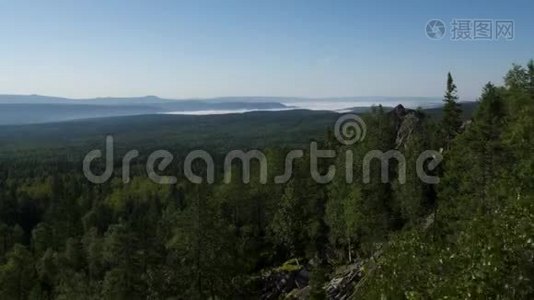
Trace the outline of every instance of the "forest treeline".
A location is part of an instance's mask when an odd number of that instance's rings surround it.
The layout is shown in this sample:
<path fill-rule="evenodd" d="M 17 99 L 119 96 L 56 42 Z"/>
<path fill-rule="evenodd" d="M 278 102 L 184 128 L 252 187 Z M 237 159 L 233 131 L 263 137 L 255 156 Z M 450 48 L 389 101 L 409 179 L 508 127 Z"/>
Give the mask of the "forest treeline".
<path fill-rule="evenodd" d="M 399 144 L 399 124 L 392 113 L 378 107 L 364 116 L 368 130 L 365 141 L 349 146 L 340 145 L 329 132 L 320 146 L 342 153 L 351 149 L 355 155 L 353 170 L 361 170 L 361 159 L 368 151 L 397 149 L 403 153 L 409 166 L 414 166 L 419 154 L 428 149 L 441 150 L 444 160 L 434 172 L 441 178 L 440 184 L 424 184 L 417 175 L 415 168 L 407 167 L 406 184 L 397 180 L 398 167 L 391 163 L 389 181 L 382 184 L 379 163 L 372 164 L 371 183 L 364 184 L 358 177 L 349 185 L 343 176 L 337 176 L 330 184 L 318 184 L 309 175 L 309 159 L 296 160 L 293 177 L 286 185 L 275 184 L 271 177 L 283 173 L 286 148 L 265 149 L 270 167 L 268 184 L 262 184 L 255 178 L 248 185 L 236 180 L 229 184 L 193 184 L 182 180 L 172 185 L 159 185 L 150 181 L 140 164 L 131 171 L 135 175 L 129 184 L 123 184 L 118 171 L 113 180 L 103 184 L 92 184 L 83 176 L 81 164 L 51 160 L 39 161 L 39 156 L 13 157 L 0 163 L 0 299 L 260 299 L 264 288 L 261 278 L 264 271 L 281 266 L 293 258 L 310 269 L 310 299 L 326 298 L 323 287 L 339 266 L 361 262 L 363 278 L 354 291 L 354 297 L 360 299 L 496 298 L 503 299 L 532 299 L 534 295 L 534 137 L 534 64 L 532 60 L 526 67 L 516 65 L 505 75 L 504 86 L 486 85 L 481 94 L 478 107 L 470 121 L 464 123 L 455 84 L 451 75 L 447 78 L 443 115 L 439 120 L 425 117 L 423 112 L 416 111 L 417 120 Z M 343 154 L 336 159 L 321 161 L 323 172 L 333 163 L 342 174 L 346 166 Z M 168 173 L 180 173 L 180 165 L 169 167 Z"/>

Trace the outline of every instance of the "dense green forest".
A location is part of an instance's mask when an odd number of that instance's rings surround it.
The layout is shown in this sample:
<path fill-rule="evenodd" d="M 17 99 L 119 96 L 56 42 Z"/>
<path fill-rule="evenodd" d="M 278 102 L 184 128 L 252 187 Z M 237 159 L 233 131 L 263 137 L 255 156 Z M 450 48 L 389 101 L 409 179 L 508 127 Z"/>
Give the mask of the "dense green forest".
<path fill-rule="evenodd" d="M 391 181 L 382 184 L 379 163 L 372 165 L 370 183 L 363 183 L 357 171 L 353 183 L 347 184 L 341 175 L 328 184 L 318 184 L 310 176 L 310 159 L 295 161 L 293 178 L 287 184 L 261 183 L 255 177 L 248 185 L 236 180 L 227 185 L 218 179 L 215 184 L 192 184 L 182 178 L 173 185 L 156 185 L 145 174 L 142 155 L 132 169 L 133 179 L 124 185 L 117 170 L 113 179 L 103 184 L 92 184 L 82 174 L 81 157 L 92 147 L 102 148 L 106 128 L 114 119 L 102 120 L 102 127 L 87 126 L 89 121 L 4 128 L 0 131 L 0 272 L 0 299 L 259 299 L 300 298 L 409 299 L 450 298 L 530 299 L 534 297 L 534 121 L 534 62 L 526 66 L 515 66 L 506 74 L 504 86 L 485 85 L 476 109 L 466 122 L 452 76 L 448 76 L 442 113 L 433 117 L 421 110 L 375 108 L 363 115 L 368 131 L 365 141 L 349 146 L 340 145 L 329 130 L 339 115 L 332 113 L 279 112 L 246 114 L 231 122 L 228 116 L 213 116 L 211 122 L 195 123 L 200 117 L 186 116 L 177 125 L 170 116 L 147 116 L 144 123 L 125 122 L 115 129 L 119 142 L 127 142 L 119 152 L 135 144 L 142 151 L 162 147 L 179 152 L 203 145 L 219 160 L 229 147 L 263 148 L 269 162 L 269 179 L 283 173 L 285 155 L 292 146 L 303 146 L 314 137 L 323 148 L 335 149 L 339 154 L 352 149 L 355 158 L 362 158 L 368 151 L 397 149 L 405 155 L 408 166 L 414 166 L 419 154 L 428 149 L 441 150 L 444 158 L 435 173 L 442 179 L 439 184 L 425 184 L 418 178 L 415 168 L 408 167 L 405 184 L 397 181 L 398 167 L 393 163 L 389 170 Z M 338 155 L 338 159 L 322 160 L 320 167 L 323 172 L 332 164 L 344 173 L 344 155 Z M 185 134 L 198 126 L 213 131 L 211 135 Z M 183 173 L 178 161 L 165 171 L 170 174 Z M 361 159 L 355 159 L 353 170 L 361 170 Z M 236 135 L 223 134 L 224 126 Z"/>

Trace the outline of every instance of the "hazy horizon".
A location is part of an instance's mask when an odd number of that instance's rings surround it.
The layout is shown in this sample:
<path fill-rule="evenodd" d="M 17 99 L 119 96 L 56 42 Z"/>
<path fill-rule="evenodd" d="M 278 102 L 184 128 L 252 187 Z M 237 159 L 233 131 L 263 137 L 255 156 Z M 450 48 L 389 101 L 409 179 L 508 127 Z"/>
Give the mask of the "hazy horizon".
<path fill-rule="evenodd" d="M 266 101 L 280 99 L 290 99 L 293 101 L 317 101 L 321 100 L 338 101 L 343 101 L 352 100 L 357 101 L 371 99 L 380 99 L 393 100 L 397 99 L 404 100 L 408 99 L 419 100 L 433 99 L 434 100 L 443 98 L 443 96 L 401 96 L 368 95 L 332 96 L 313 97 L 299 96 L 292 96 L 252 95 L 222 95 L 211 97 L 165 97 L 157 95 L 106 95 L 91 97 L 70 97 L 61 95 L 39 94 L 34 93 L 26 94 L 20 94 L 0 93 L 0 97 L 38 97 L 56 99 L 61 99 L 77 101 L 90 100 L 121 99 L 127 100 L 132 99 L 147 99 L 174 100 L 178 101 L 207 100 L 230 100 L 230 101 L 238 99 L 260 101 Z M 475 98 L 470 98 L 460 97 L 459 101 L 475 101 Z"/>
<path fill-rule="evenodd" d="M 408 108 L 414 109 L 419 108 L 428 109 L 440 107 L 443 102 L 441 97 L 360 97 L 338 98 L 318 98 L 264 97 L 231 97 L 196 99 L 165 99 L 154 96 L 126 98 L 105 98 L 73 99 L 60 97 L 32 95 L 0 95 L 0 125 L 10 125 L 55 122 L 82 119 L 108 117 L 157 114 L 178 115 L 200 115 L 236 114 L 252 112 L 272 112 L 292 110 L 327 111 L 341 113 L 359 111 L 374 106 L 394 107 L 400 104 Z"/>

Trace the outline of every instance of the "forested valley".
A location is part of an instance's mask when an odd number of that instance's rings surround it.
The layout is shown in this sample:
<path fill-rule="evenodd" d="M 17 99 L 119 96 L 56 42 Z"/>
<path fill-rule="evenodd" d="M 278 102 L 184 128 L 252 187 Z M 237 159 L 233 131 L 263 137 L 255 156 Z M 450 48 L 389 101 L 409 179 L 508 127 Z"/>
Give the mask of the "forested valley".
<path fill-rule="evenodd" d="M 73 160 L 64 161 L 42 148 L 33 148 L 31 154 L 12 151 L 0 158 L 0 299 L 389 299 L 533 299 L 534 292 L 534 65 L 532 61 L 525 66 L 515 65 L 505 76 L 505 86 L 485 85 L 475 112 L 465 120 L 451 74 L 447 80 L 443 110 L 439 116 L 431 116 L 420 110 L 375 108 L 362 116 L 367 125 L 366 139 L 351 146 L 340 145 L 326 126 L 317 140 L 323 149 L 335 149 L 338 155 L 352 149 L 356 158 L 362 158 L 368 151 L 398 149 L 407 159 L 406 183 L 398 182 L 398 165 L 391 164 L 388 182 L 382 183 L 379 163 L 372 164 L 371 181 L 365 184 L 361 179 L 362 159 L 354 159 L 355 181 L 348 185 L 342 175 L 327 184 L 316 183 L 310 176 L 310 159 L 295 160 L 293 176 L 286 184 L 275 184 L 273 177 L 284 173 L 284 157 L 290 149 L 284 140 L 264 150 L 269 161 L 268 184 L 260 183 L 254 170 L 250 184 L 242 183 L 237 175 L 229 185 L 220 180 L 221 171 L 218 167 L 215 184 L 193 184 L 180 177 L 178 183 L 167 185 L 154 184 L 146 175 L 142 158 L 133 166 L 131 182 L 123 184 L 120 170 L 105 184 L 93 184 L 84 177 L 80 157 L 86 153 L 72 153 Z M 419 179 L 414 167 L 419 154 L 430 149 L 441 151 L 444 160 L 433 173 L 441 178 L 439 184 L 426 184 Z M 340 174 L 345 174 L 344 154 L 321 162 L 320 168 L 323 173 L 334 164 Z M 164 171 L 169 174 L 184 173 L 178 160 Z M 301 139 L 311 132 L 290 134 Z M 155 149 L 159 146 L 156 139 L 150 147 Z M 329 115 L 328 124 L 336 119 Z M 212 153 L 216 158 L 224 153 Z"/>

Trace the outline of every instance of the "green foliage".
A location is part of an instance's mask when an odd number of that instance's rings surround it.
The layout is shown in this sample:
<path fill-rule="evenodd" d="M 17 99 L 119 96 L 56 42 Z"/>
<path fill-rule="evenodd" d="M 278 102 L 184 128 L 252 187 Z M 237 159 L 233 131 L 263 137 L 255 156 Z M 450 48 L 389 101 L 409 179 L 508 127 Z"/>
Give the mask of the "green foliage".
<path fill-rule="evenodd" d="M 303 240 L 306 238 L 305 233 L 302 229 L 305 227 L 305 221 L 302 212 L 303 203 L 299 201 L 299 197 L 294 195 L 294 190 L 290 183 L 280 201 L 280 205 L 273 218 L 271 226 L 272 235 L 276 243 L 289 249 L 291 257 L 301 254 L 303 254 L 296 252 L 303 247 Z"/>
<path fill-rule="evenodd" d="M 509 207 L 497 210 L 491 214 L 477 217 L 462 224 L 461 228 L 455 234 L 453 241 L 434 243 L 428 234 L 415 230 L 401 235 L 391 241 L 383 257 L 379 258 L 377 266 L 368 273 L 369 278 L 362 295 L 368 298 L 379 298 L 385 296 L 392 299 L 404 298 L 411 299 L 473 298 L 478 299 L 493 298 L 498 295 L 504 299 L 530 299 L 534 294 L 531 282 L 534 269 L 534 228 L 531 221 L 534 214 L 533 198 L 519 202 L 512 202 Z"/>
<path fill-rule="evenodd" d="M 0 268 L 0 297 L 4 299 L 24 299 L 28 297 L 37 279 L 36 273 L 34 267 L 34 260 L 30 252 L 23 246 L 19 244 L 15 244 L 11 251 L 7 254 L 5 263 Z"/>
<path fill-rule="evenodd" d="M 61 125 L 0 129 L 0 140 L 13 139 L 13 146 L 0 146 L 0 299 L 257 299 L 267 293 L 265 271 L 280 266 L 279 273 L 294 274 L 304 268 L 311 273 L 308 290 L 310 299 L 325 299 L 324 286 L 332 279 L 330 271 L 337 265 L 364 266 L 364 277 L 353 296 L 365 299 L 487 299 L 530 299 L 534 297 L 534 183 L 531 178 L 534 173 L 534 62 L 524 67 L 516 66 L 506 75 L 504 88 L 486 84 L 480 98 L 470 122 L 462 125 L 465 114 L 459 107 L 456 85 L 449 73 L 441 121 L 425 117 L 425 111 L 399 108 L 389 112 L 377 106 L 364 116 L 368 130 L 365 140 L 351 146 L 339 145 L 330 132 L 319 142 L 320 148 L 335 149 L 337 158 L 319 161 L 319 173 L 324 174 L 332 164 L 336 166 L 337 176 L 330 184 L 317 184 L 309 175 L 309 154 L 293 163 L 293 178 L 286 184 L 274 184 L 271 179 L 283 173 L 287 147 L 304 144 L 324 130 L 339 115 L 331 113 L 298 111 L 275 114 L 248 114 L 201 119 L 145 116 L 139 124 L 125 124 L 123 120 L 106 120 L 93 128 L 90 121 Z M 103 185 L 93 185 L 86 181 L 80 169 L 79 150 L 93 147 L 110 128 L 119 135 L 118 153 L 139 142 L 142 150 L 175 145 L 179 153 L 200 144 L 213 150 L 217 162 L 229 147 L 267 147 L 269 184 L 260 184 L 255 177 L 247 186 L 234 179 L 230 184 L 196 185 L 181 180 L 173 185 L 157 185 L 142 176 L 144 156 L 132 168 L 133 177 L 129 184 L 122 184 L 119 175 Z M 370 150 L 400 150 L 406 159 L 406 182 L 399 180 L 400 163 L 393 160 L 385 170 L 390 180 L 382 183 L 382 167 L 379 161 L 371 161 L 369 182 L 362 181 L 363 159 Z M 444 162 L 433 174 L 442 176 L 437 186 L 421 182 L 414 166 L 423 150 L 443 148 Z M 177 163 L 168 168 L 169 174 L 182 174 L 182 166 Z M 345 162 L 346 151 L 352 151 L 354 159 L 351 165 Z M 59 148 L 47 148 L 47 143 L 59 140 Z M 355 178 L 347 184 L 345 174 L 352 171 Z M 152 125 L 160 128 L 157 134 L 149 130 Z M 57 130 L 66 133 L 61 137 L 51 134 Z M 258 165 L 252 165 L 253 174 L 258 174 Z M 217 168 L 217 179 L 223 172 Z"/>
<path fill-rule="evenodd" d="M 533 193 L 531 177 L 533 166 L 532 148 L 533 110 L 534 102 L 525 102 L 525 95 L 530 94 L 528 72 L 520 66 L 515 66 L 506 77 L 506 88 L 498 88 L 491 84 L 485 86 L 473 121 L 464 132 L 453 139 L 450 151 L 445 152 L 446 163 L 444 179 L 440 185 L 438 206 L 431 227 L 422 226 L 403 231 L 390 241 L 375 263 L 369 262 L 365 284 L 358 295 L 365 298 L 418 299 L 472 298 L 477 299 L 531 299 L 534 295 L 532 284 L 534 277 L 534 229 L 532 221 L 534 216 Z"/>

